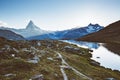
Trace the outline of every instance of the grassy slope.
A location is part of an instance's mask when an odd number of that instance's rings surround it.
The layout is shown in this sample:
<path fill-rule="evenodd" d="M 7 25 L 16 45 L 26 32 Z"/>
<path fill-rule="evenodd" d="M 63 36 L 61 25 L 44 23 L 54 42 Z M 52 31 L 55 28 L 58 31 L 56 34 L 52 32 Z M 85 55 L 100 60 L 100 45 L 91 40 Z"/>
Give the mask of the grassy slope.
<path fill-rule="evenodd" d="M 27 80 L 31 78 L 33 76 L 39 74 L 43 74 L 43 76 L 44 80 L 63 80 L 63 78 L 62 74 L 60 70 L 61 60 L 57 58 L 59 56 L 53 51 L 55 51 L 59 52 L 68 63 L 79 71 L 88 76 L 92 78 L 94 79 L 92 80 L 102 80 L 108 77 L 113 77 L 117 79 L 118 80 L 120 80 L 120 76 L 119 78 L 120 73 L 117 71 L 113 71 L 109 69 L 106 69 L 102 67 L 98 66 L 94 66 L 90 64 L 90 58 L 91 54 L 90 54 L 88 49 L 78 48 L 78 47 L 74 45 L 70 45 L 70 44 L 57 41 L 19 41 L 20 42 L 9 41 L 5 39 L 0 39 L 0 60 L 0 70 L 1 68 L 0 75 L 0 80 Z M 69 79 L 70 80 L 74 79 L 77 80 L 86 80 L 76 75 L 72 70 L 68 69 L 65 69 L 65 71 Z M 27 62 L 27 60 L 32 58 L 35 55 L 40 56 L 40 61 L 36 64 L 31 63 Z M 66 46 L 70 46 L 74 48 L 77 48 L 81 51 L 72 51 L 66 50 L 64 47 Z M 3 75 L 10 73 L 16 74 L 16 76 L 12 76 L 6 77 Z M 7 45 L 11 46 L 10 47 L 10 50 L 1 50 Z M 27 48 L 30 51 L 32 52 L 22 51 L 23 48 Z M 39 50 L 38 51 L 36 50 L 31 50 L 30 46 L 31 47 L 32 46 Z M 12 48 L 16 48 L 19 52 L 17 53 L 16 51 L 12 50 Z M 42 46 L 38 46 L 37 43 L 40 42 Z M 46 59 L 50 57 L 54 60 L 52 60 Z M 11 54 L 15 54 L 15 57 L 12 57 Z M 84 54 L 79 54 L 79 53 L 83 53 Z M 35 54 L 33 54 L 34 52 L 35 51 Z"/>

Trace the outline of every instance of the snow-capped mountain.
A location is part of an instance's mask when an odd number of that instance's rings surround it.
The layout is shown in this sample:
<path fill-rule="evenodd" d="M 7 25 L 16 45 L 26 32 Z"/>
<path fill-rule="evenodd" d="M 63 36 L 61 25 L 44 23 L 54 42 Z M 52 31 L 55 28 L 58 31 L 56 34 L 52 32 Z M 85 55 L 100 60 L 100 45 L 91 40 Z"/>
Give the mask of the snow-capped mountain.
<path fill-rule="evenodd" d="M 87 30 L 86 28 L 87 32 L 91 32 L 89 33 L 99 31 L 102 27 L 98 24 L 91 24 L 91 23 L 87 26 Z"/>
<path fill-rule="evenodd" d="M 50 33 L 37 36 L 29 37 L 28 39 L 32 40 L 35 39 L 39 40 L 50 39 L 76 39 L 83 36 L 88 34 L 91 33 L 96 32 L 104 28 L 103 27 L 103 26 L 98 25 L 100 24 L 92 24 L 90 23 L 89 25 L 85 27 L 75 28 L 67 30 L 62 31 L 58 31 Z"/>
<path fill-rule="evenodd" d="M 10 30 L 16 33 L 21 35 L 26 38 L 28 37 L 35 36 L 43 34 L 48 33 L 48 31 L 43 30 L 36 26 L 33 22 L 34 21 L 30 21 L 25 29 L 16 29 L 12 28 L 0 27 L 0 29 L 6 30 Z"/>
<path fill-rule="evenodd" d="M 3 37 L 10 40 L 25 40 L 24 37 L 23 37 L 20 35 L 13 32 L 9 30 L 1 30 L 0 28 L 0 37 Z"/>
<path fill-rule="evenodd" d="M 103 26 L 101 26 L 97 24 L 92 24 L 90 23 L 89 25 L 85 27 L 75 28 L 68 31 L 68 33 L 63 36 L 63 39 L 78 39 L 76 38 L 81 37 L 88 34 L 99 31 L 99 30 L 103 29 Z"/>
<path fill-rule="evenodd" d="M 33 31 L 33 30 L 40 31 L 40 30 L 43 31 L 32 22 L 34 21 L 30 21 L 27 26 L 26 29 L 26 30 Z"/>

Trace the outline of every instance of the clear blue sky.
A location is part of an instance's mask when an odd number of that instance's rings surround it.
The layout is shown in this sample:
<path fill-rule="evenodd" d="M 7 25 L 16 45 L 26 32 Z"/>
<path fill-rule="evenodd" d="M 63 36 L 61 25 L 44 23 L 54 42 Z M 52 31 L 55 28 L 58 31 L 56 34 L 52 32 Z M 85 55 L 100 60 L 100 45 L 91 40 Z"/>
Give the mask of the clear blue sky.
<path fill-rule="evenodd" d="M 61 30 L 78 26 L 85 26 L 89 24 L 90 23 L 97 23 L 101 25 L 105 26 L 112 22 L 114 22 L 120 19 L 120 0 L 0 0 L 0 26 L 3 25 L 5 25 L 9 27 L 18 28 L 25 28 L 29 21 L 29 20 L 33 20 L 34 23 L 42 29 L 51 30 Z"/>

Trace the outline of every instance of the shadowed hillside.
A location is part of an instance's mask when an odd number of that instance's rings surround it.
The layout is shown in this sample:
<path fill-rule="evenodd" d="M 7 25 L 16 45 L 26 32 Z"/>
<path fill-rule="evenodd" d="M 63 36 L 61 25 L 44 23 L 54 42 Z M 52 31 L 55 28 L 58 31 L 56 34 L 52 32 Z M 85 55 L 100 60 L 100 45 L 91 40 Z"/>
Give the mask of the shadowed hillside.
<path fill-rule="evenodd" d="M 0 37 L 3 37 L 10 40 L 24 40 L 26 39 L 22 36 L 13 32 L 9 30 L 1 30 L 0 28 Z"/>

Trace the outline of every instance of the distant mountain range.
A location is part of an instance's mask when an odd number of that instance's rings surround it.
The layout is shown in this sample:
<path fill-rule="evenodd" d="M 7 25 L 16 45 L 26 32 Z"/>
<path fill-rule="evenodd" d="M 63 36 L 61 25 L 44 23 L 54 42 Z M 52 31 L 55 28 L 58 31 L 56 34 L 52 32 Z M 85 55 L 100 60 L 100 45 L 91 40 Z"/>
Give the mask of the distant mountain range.
<path fill-rule="evenodd" d="M 0 27 L 1 30 L 9 30 L 17 34 L 19 34 L 26 38 L 26 39 L 31 40 L 39 40 L 52 39 L 56 40 L 63 39 L 76 39 L 83 36 L 91 33 L 96 32 L 104 28 L 103 27 L 103 26 L 98 25 L 100 24 L 91 24 L 91 23 L 87 26 L 83 27 L 75 28 L 67 30 L 59 31 L 53 31 L 49 32 L 51 31 L 46 31 L 41 29 L 34 24 L 33 21 L 30 21 L 26 27 L 25 29 L 16 29 L 12 28 Z"/>
<path fill-rule="evenodd" d="M 20 35 L 13 32 L 9 30 L 0 30 L 0 37 L 3 37 L 10 40 L 25 40 L 25 38 Z"/>
<path fill-rule="evenodd" d="M 69 29 L 70 30 L 57 31 L 46 34 L 35 36 L 30 37 L 27 39 L 32 40 L 39 40 L 52 39 L 58 40 L 61 39 L 76 39 L 83 36 L 91 33 L 96 32 L 104 28 L 104 27 L 97 24 L 89 24 L 88 26 L 84 27 Z"/>
<path fill-rule="evenodd" d="M 119 43 L 120 45 L 120 20 L 118 21 L 113 23 L 109 25 L 103 29 L 97 32 L 89 34 L 81 38 L 76 39 L 78 40 L 85 41 L 97 42 L 110 43 Z"/>
<path fill-rule="evenodd" d="M 5 30 L 9 30 L 21 35 L 26 38 L 29 37 L 43 34 L 48 33 L 48 31 L 43 30 L 36 26 L 33 22 L 34 21 L 30 21 L 25 29 L 17 29 L 4 27 L 0 27 L 0 29 Z"/>

